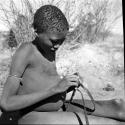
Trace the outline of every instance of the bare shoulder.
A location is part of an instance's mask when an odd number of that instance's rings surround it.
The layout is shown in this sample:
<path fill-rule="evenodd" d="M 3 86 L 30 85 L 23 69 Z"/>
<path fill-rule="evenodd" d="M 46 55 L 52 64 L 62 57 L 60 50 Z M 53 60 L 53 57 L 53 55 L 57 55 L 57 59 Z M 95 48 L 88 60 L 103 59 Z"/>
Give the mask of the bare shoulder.
<path fill-rule="evenodd" d="M 33 47 L 32 49 L 32 44 L 30 43 L 22 43 L 17 50 L 16 49 L 15 55 L 22 54 L 23 55 L 27 55 L 28 54 L 29 55 L 32 51 Z"/>
<path fill-rule="evenodd" d="M 16 51 L 12 58 L 14 60 L 20 59 L 19 60 L 21 61 L 25 61 L 30 58 L 31 53 L 32 55 L 33 49 L 32 44 L 30 43 L 22 43 Z"/>
<path fill-rule="evenodd" d="M 17 73 L 18 72 L 22 73 L 23 71 L 30 62 L 30 58 L 32 54 L 33 50 L 32 44 L 30 43 L 22 43 L 16 51 L 12 58 L 11 66 L 10 70 L 10 74 L 15 74 L 15 71 Z"/>

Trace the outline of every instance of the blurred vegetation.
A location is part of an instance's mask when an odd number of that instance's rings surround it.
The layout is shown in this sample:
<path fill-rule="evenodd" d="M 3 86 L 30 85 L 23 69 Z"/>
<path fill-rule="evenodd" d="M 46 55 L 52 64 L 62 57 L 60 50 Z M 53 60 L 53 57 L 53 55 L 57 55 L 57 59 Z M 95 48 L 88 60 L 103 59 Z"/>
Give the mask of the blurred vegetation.
<path fill-rule="evenodd" d="M 68 35 L 67 36 L 67 40 L 70 42 L 92 42 L 90 43 L 96 42 L 100 39 L 105 40 L 110 34 L 110 29 L 108 25 L 107 27 L 107 23 L 109 16 L 111 12 L 111 2 L 109 2 L 109 0 L 83 0 L 79 5 L 79 7 L 77 5 L 77 1 L 75 0 L 64 1 L 60 0 L 56 1 L 57 0 L 48 0 L 46 3 L 42 0 L 36 1 L 34 0 L 33 3 L 28 0 L 21 0 L 22 9 L 20 11 L 14 2 L 13 0 L 10 0 L 10 4 L 8 8 L 7 8 L 2 5 L 0 6 L 0 10 L 4 12 L 4 18 L 1 19 L 6 22 L 10 30 L 8 38 L 8 43 L 10 47 L 14 47 L 18 45 L 23 42 L 30 42 L 35 38 L 35 34 L 34 30 L 32 26 L 33 18 L 35 11 L 38 7 L 48 3 L 48 4 L 52 4 L 60 8 L 63 12 L 67 18 L 68 21 L 70 25 L 70 31 Z M 62 10 L 61 6 L 64 5 L 63 9 Z M 79 8 L 79 12 L 75 12 L 78 11 L 78 7 Z M 117 19 L 118 15 L 115 19 Z"/>
<path fill-rule="evenodd" d="M 12 29 L 11 28 L 7 37 L 7 43 L 10 48 L 12 48 L 17 47 L 18 43 L 17 45 L 17 39 L 16 41 L 15 35 Z"/>

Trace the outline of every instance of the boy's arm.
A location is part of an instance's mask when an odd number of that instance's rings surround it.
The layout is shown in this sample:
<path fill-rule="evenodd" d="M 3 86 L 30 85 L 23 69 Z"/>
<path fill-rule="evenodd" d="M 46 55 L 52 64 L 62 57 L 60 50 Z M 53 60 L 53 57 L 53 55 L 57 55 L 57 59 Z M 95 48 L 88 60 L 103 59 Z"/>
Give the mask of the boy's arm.
<path fill-rule="evenodd" d="M 43 93 L 44 92 L 37 92 L 29 94 L 23 95 L 17 95 L 18 90 L 19 88 L 20 82 L 20 78 L 28 65 L 30 60 L 30 56 L 32 52 L 31 45 L 26 43 L 26 44 L 21 45 L 20 47 L 15 54 L 12 59 L 12 62 L 10 70 L 10 74 L 6 81 L 3 91 L 3 93 L 1 97 L 0 107 L 4 110 L 8 111 L 12 111 L 24 108 L 31 105 L 36 103 L 51 96 L 55 93 L 53 90 L 53 92 L 49 90 Z M 14 76 L 15 74 L 16 76 L 16 77 Z"/>

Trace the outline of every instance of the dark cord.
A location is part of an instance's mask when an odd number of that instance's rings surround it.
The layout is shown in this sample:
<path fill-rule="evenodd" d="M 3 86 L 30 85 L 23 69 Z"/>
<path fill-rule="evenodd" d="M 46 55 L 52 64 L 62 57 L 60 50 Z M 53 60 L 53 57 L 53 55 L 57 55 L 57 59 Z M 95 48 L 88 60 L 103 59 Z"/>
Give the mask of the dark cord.
<path fill-rule="evenodd" d="M 93 110 L 92 110 L 94 113 L 95 109 L 95 103 L 94 99 L 88 89 L 79 81 L 78 86 L 79 87 L 75 87 L 73 91 L 72 95 L 69 102 L 71 104 L 74 96 L 77 90 L 81 95 L 84 108 L 83 110 L 84 112 L 86 123 L 88 125 L 89 125 L 89 121 L 87 115 L 87 109 L 85 105 L 85 101 L 82 93 L 78 88 L 81 86 L 86 92 L 90 98 L 92 102 L 93 106 Z M 66 102 L 64 99 L 64 106 L 65 106 L 65 102 Z M 65 112 L 66 110 L 66 109 L 69 107 L 65 107 Z M 67 92 L 66 91 L 66 93 L 67 93 Z"/>
<path fill-rule="evenodd" d="M 81 91 L 77 88 L 77 90 L 81 95 L 84 107 L 85 107 L 83 110 L 84 112 L 86 123 L 86 125 L 90 125 L 89 124 L 88 118 L 86 110 L 85 101 L 83 97 L 83 95 Z"/>
<path fill-rule="evenodd" d="M 90 98 L 92 102 L 93 106 L 93 110 L 92 110 L 94 113 L 95 109 L 95 102 L 93 97 L 89 91 L 84 85 L 80 83 L 80 85 L 86 92 Z"/>

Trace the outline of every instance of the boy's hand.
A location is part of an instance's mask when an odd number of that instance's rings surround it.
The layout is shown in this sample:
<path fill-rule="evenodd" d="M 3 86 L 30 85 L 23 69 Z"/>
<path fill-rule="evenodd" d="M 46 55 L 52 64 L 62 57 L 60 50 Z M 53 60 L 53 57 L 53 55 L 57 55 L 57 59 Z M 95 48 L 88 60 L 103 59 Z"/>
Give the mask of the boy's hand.
<path fill-rule="evenodd" d="M 61 93 L 66 91 L 70 88 L 73 87 L 78 87 L 79 83 L 79 76 L 77 75 L 69 75 L 67 76 L 60 80 L 60 81 L 56 86 L 55 84 L 54 89 L 55 93 Z"/>

